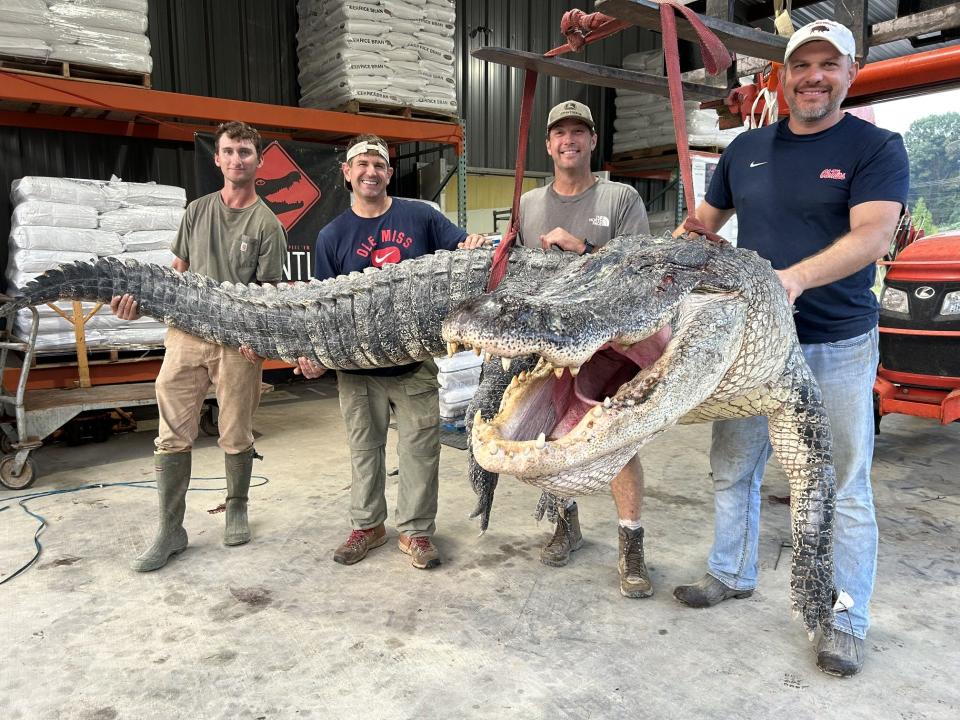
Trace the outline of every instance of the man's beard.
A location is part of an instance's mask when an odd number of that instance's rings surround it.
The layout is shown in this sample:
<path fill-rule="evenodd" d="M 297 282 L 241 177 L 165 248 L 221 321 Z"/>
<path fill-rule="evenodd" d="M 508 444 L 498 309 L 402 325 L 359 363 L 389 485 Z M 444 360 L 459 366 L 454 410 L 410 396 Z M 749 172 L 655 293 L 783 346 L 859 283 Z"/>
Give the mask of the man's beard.
<path fill-rule="evenodd" d="M 801 109 L 800 105 L 796 98 L 796 93 L 787 97 L 787 101 L 791 115 L 803 122 L 815 122 L 821 120 L 837 111 L 845 95 L 841 88 L 835 92 L 832 88 L 825 103 L 817 107 Z"/>

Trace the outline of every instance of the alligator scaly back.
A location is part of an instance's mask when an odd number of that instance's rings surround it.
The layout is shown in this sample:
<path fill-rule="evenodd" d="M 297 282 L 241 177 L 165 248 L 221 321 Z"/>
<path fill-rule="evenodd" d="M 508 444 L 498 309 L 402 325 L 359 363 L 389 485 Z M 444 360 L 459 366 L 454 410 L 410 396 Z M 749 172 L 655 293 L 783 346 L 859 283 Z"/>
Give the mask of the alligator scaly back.
<path fill-rule="evenodd" d="M 220 283 L 192 272 L 180 273 L 171 268 L 107 256 L 92 264 L 79 262 L 48 271 L 24 288 L 23 295 L 0 309 L 0 316 L 9 316 L 21 308 L 62 299 L 109 302 L 114 295 L 130 294 L 137 300 L 141 313 L 211 342 L 230 347 L 246 345 L 263 357 L 294 363 L 301 355 L 332 369 L 361 369 L 406 364 L 446 353 L 446 345 L 440 337 L 440 325 L 455 305 L 484 291 L 493 251 L 486 249 L 445 251 L 381 268 L 325 280 L 261 286 Z M 524 284 L 533 285 L 571 260 L 562 254 L 518 249 L 511 254 L 508 280 L 522 276 Z"/>

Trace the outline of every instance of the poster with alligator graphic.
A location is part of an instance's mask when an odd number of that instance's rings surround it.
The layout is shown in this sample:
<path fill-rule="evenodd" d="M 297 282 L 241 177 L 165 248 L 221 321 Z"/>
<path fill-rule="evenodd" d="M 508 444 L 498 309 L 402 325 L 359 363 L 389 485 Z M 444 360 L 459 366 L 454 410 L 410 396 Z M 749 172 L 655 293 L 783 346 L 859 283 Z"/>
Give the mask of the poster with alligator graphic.
<path fill-rule="evenodd" d="M 284 279 L 292 281 L 308 280 L 313 276 L 315 240 L 320 229 L 349 206 L 350 196 L 343 183 L 339 157 L 335 147 L 315 143 L 271 140 L 264 138 L 263 163 L 257 174 L 256 191 L 277 216 L 288 234 L 288 254 L 284 269 Z M 216 191 L 223 187 L 223 177 L 213 160 L 214 152 L 213 135 L 197 133 L 195 137 L 195 172 L 198 197 Z"/>

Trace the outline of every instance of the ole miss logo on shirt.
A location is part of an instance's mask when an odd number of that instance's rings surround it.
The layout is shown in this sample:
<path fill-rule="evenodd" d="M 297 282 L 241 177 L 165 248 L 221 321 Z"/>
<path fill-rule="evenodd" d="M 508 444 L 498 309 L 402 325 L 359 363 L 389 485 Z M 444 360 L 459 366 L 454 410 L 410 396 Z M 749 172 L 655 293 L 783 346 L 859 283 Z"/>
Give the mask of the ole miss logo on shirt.
<path fill-rule="evenodd" d="M 846 177 L 844 172 L 839 169 L 824 169 L 820 175 L 820 179 L 845 180 Z"/>
<path fill-rule="evenodd" d="M 372 266 L 378 268 L 400 262 L 402 258 L 400 249 L 409 248 L 414 239 L 401 231 L 389 229 L 383 229 L 378 236 L 370 236 L 356 249 L 356 254 L 363 258 L 369 258 Z"/>

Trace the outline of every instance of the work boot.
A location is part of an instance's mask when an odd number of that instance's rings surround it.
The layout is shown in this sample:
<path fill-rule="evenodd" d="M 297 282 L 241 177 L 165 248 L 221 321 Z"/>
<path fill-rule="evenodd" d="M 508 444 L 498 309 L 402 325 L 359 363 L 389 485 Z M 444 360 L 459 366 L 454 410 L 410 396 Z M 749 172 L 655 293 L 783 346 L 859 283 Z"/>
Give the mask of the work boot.
<path fill-rule="evenodd" d="M 236 454 L 225 454 L 225 467 L 227 490 L 225 520 L 224 545 L 229 546 L 241 545 L 247 543 L 251 538 L 247 515 L 248 496 L 255 450 L 252 446 L 247 450 Z"/>
<path fill-rule="evenodd" d="M 822 635 L 819 640 L 817 650 L 817 665 L 821 671 L 827 674 L 840 677 L 847 677 L 855 675 L 862 670 L 864 659 L 864 640 L 845 632 L 835 629 L 832 638 L 828 639 Z"/>
<path fill-rule="evenodd" d="M 345 541 L 336 550 L 333 558 L 335 562 L 346 565 L 352 565 L 364 559 L 369 551 L 385 544 L 387 539 L 384 526 L 382 523 L 372 528 L 364 530 L 354 529 Z"/>
<path fill-rule="evenodd" d="M 550 540 L 541 550 L 541 562 L 546 565 L 556 567 L 565 566 L 569 560 L 570 553 L 580 548 L 583 543 L 578 517 L 578 508 L 575 502 L 569 507 L 557 512 L 557 522 L 554 534 Z"/>
<path fill-rule="evenodd" d="M 652 596 L 653 589 L 648 570 L 645 564 L 643 546 L 644 528 L 630 529 L 620 525 L 619 530 L 619 556 L 618 567 L 620 578 L 620 592 L 624 597 L 633 598 L 644 598 Z"/>
<path fill-rule="evenodd" d="M 402 534 L 399 537 L 398 546 L 401 551 L 411 557 L 411 563 L 415 568 L 422 569 L 426 569 L 434 567 L 441 563 L 437 548 L 433 545 L 429 537 L 421 536 L 409 536 Z"/>
<path fill-rule="evenodd" d="M 750 597 L 753 593 L 753 589 L 739 590 L 729 587 L 711 575 L 707 574 L 702 578 L 693 584 L 677 586 L 674 591 L 674 597 L 682 603 L 694 608 L 704 608 L 711 607 L 727 599 L 741 599 Z"/>
<path fill-rule="evenodd" d="M 185 550 L 188 544 L 188 536 L 182 524 L 185 512 L 185 498 L 191 476 L 191 452 L 154 453 L 156 480 L 159 498 L 159 528 L 153 544 L 142 554 L 132 561 L 131 568 L 139 572 L 147 572 L 156 570 L 166 565 L 170 557 Z"/>

